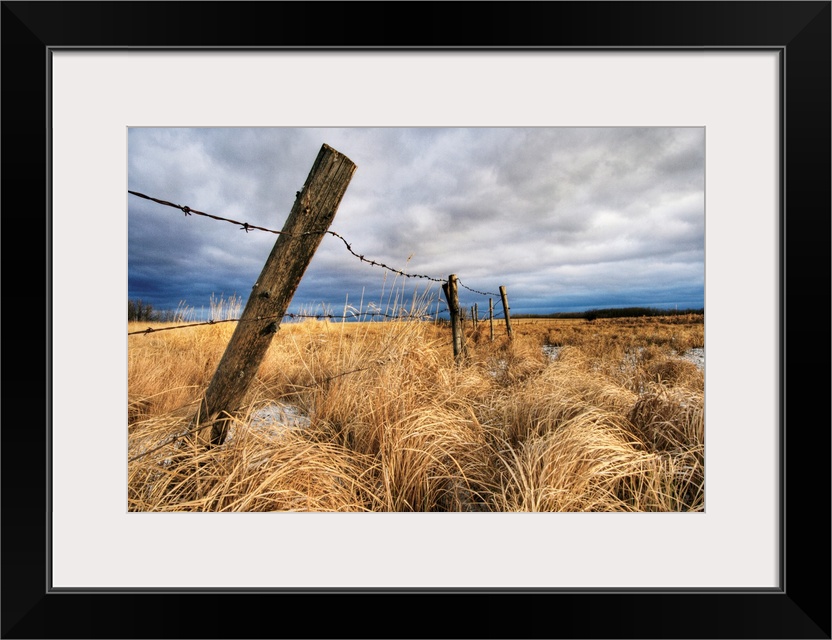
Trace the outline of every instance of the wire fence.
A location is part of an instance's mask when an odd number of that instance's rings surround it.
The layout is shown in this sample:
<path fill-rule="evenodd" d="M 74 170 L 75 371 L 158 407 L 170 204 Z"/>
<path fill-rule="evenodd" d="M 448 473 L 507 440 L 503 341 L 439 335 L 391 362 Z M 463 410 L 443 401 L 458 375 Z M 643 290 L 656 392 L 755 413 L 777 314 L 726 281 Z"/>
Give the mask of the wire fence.
<path fill-rule="evenodd" d="M 346 320 L 359 321 L 377 317 L 400 320 L 418 320 L 423 321 L 437 319 L 439 315 L 450 312 L 448 308 L 430 313 L 423 313 L 413 314 L 409 312 L 394 314 L 375 312 L 362 312 L 338 315 L 323 313 L 315 314 L 293 313 L 287 313 L 280 316 L 265 316 L 257 318 L 256 321 L 260 321 L 280 318 L 299 319 L 332 320 Z M 214 325 L 232 322 L 238 323 L 246 321 L 239 318 L 231 318 L 233 319 L 217 320 L 210 319 L 206 321 L 158 328 L 148 327 L 144 329 L 130 332 L 126 335 L 139 335 L 202 326 Z M 485 321 L 490 317 L 494 319 L 499 319 L 503 317 L 503 311 L 490 316 L 478 316 L 477 322 Z"/>
<path fill-rule="evenodd" d="M 321 313 L 317 314 L 289 313 L 278 316 L 258 318 L 258 321 L 281 318 L 300 319 L 307 318 L 335 320 L 359 320 L 380 317 L 391 319 L 412 319 L 424 320 L 437 318 L 439 314 L 448 313 L 449 309 L 445 308 L 432 313 L 422 313 L 416 314 L 409 312 L 394 314 L 375 311 L 367 312 L 361 311 L 354 313 L 339 315 Z M 280 231 L 208 213 L 132 190 L 127 191 L 131 195 L 182 211 L 187 216 L 196 215 L 236 225 L 247 233 L 251 231 L 259 231 L 279 235 L 292 235 Z M 344 236 L 334 231 L 326 229 L 306 232 L 298 235 L 329 235 L 338 239 L 344 244 L 349 253 L 362 262 L 384 269 L 402 277 L 422 279 L 444 284 L 448 279 L 418 273 L 410 273 L 390 266 L 378 260 L 370 259 L 356 252 Z M 212 320 L 160 328 L 149 327 L 140 331 L 129 332 L 128 335 L 147 334 L 162 331 L 172 330 L 230 322 L 240 322 L 240 319 Z M 473 293 L 484 296 L 497 297 L 501 294 L 475 289 L 466 285 L 457 279 L 457 285 Z M 496 318 L 502 316 L 504 311 L 489 317 Z M 478 322 L 483 318 L 477 318 Z"/>

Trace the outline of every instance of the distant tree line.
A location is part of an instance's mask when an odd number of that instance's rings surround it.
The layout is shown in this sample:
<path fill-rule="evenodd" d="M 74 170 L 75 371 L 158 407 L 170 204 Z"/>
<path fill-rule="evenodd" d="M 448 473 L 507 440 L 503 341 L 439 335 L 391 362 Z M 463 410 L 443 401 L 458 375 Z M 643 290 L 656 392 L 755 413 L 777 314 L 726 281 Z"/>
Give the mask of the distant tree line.
<path fill-rule="evenodd" d="M 620 318 L 629 318 L 651 316 L 678 316 L 692 314 L 704 315 L 704 308 L 696 309 L 661 309 L 642 307 L 628 307 L 622 308 L 593 309 L 581 312 L 560 312 L 548 314 L 514 314 L 515 318 L 549 318 L 572 319 L 584 319 L 590 322 L 597 319 Z"/>
<path fill-rule="evenodd" d="M 637 307 L 630 307 L 626 308 L 600 309 L 587 310 L 582 316 L 589 321 L 605 318 L 624 318 L 658 316 L 677 316 L 693 314 L 704 314 L 704 309 L 685 309 L 681 310 L 675 309 L 670 310 L 666 309 L 661 309 Z"/>
<path fill-rule="evenodd" d="M 132 321 L 155 322 L 171 322 L 176 320 L 176 312 L 171 310 L 155 310 L 150 303 L 146 303 L 140 299 L 136 300 L 128 299 L 128 322 Z"/>

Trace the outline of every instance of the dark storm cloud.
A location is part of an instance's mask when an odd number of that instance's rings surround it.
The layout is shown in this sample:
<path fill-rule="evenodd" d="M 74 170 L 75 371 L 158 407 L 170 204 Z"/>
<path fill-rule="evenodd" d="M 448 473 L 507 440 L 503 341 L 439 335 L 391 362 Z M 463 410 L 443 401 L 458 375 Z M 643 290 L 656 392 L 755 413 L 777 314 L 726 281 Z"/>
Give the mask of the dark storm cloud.
<path fill-rule="evenodd" d="M 704 306 L 704 130 L 700 128 L 475 128 L 350 129 L 244 128 L 130 129 L 128 188 L 217 215 L 279 230 L 323 143 L 329 144 L 355 161 L 357 169 L 331 227 L 346 238 L 356 252 L 405 272 L 443 278 L 454 272 L 470 287 L 491 293 L 507 285 L 515 312 L 621 305 Z M 277 236 L 240 230 L 231 225 L 193 216 L 129 196 L 129 296 L 146 298 L 158 308 L 174 308 L 183 300 L 198 307 L 214 292 L 247 296 Z M 293 306 L 338 305 L 363 297 L 380 301 L 396 287 L 401 296 L 431 286 L 431 281 L 401 278 L 355 259 L 339 239 L 325 236 L 293 300 Z"/>

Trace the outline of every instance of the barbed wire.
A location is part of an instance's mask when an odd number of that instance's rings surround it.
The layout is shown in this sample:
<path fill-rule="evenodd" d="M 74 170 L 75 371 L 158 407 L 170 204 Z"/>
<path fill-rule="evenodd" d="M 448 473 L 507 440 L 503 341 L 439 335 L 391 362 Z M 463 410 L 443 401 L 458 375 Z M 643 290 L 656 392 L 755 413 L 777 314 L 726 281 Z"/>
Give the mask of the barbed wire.
<path fill-rule="evenodd" d="M 500 295 L 496 293 L 479 291 L 467 286 L 457 279 L 457 284 L 462 287 L 474 293 L 479 294 L 485 296 L 496 296 Z"/>
<path fill-rule="evenodd" d="M 394 314 L 382 312 L 361 312 L 339 315 L 328 313 L 311 314 L 305 313 L 290 313 L 261 316 L 252 319 L 244 320 L 240 318 L 217 320 L 212 319 L 205 321 L 158 328 L 148 327 L 144 329 L 130 332 L 126 335 L 146 335 L 151 333 L 232 322 L 255 322 L 271 320 L 278 318 L 329 320 L 350 320 L 357 321 L 361 319 L 380 317 L 401 320 L 414 320 L 425 321 L 431 319 L 437 319 L 440 314 L 450 313 L 448 307 L 432 312 L 415 313 L 409 312 Z M 477 322 L 485 322 L 490 319 L 495 320 L 504 318 L 504 312 L 498 312 L 491 315 L 477 314 Z M 463 313 L 463 318 L 467 319 Z"/>
<path fill-rule="evenodd" d="M 139 331 L 128 332 L 128 335 L 146 334 L 170 330 L 181 329 L 192 327 L 217 324 L 228 322 L 238 322 L 240 319 L 228 319 L 226 320 L 212 320 L 196 323 L 192 323 L 169 327 L 155 328 L 147 327 L 146 329 Z M 266 320 L 271 318 L 262 318 Z"/>
<path fill-rule="evenodd" d="M 147 327 L 146 329 L 130 332 L 126 335 L 137 335 L 154 333 L 164 331 L 182 329 L 191 327 L 211 325 L 230 322 L 253 322 L 271 320 L 276 318 L 330 320 L 356 320 L 369 317 L 380 317 L 403 320 L 418 320 L 423 321 L 430 318 L 434 318 L 442 313 L 450 311 L 446 308 L 435 312 L 414 314 L 410 312 L 406 313 L 394 314 L 379 312 L 362 312 L 351 314 L 339 315 L 324 313 L 313 314 L 295 313 L 290 313 L 270 315 L 244 320 L 240 318 L 221 320 L 209 320 L 201 322 L 158 328 Z"/>
<path fill-rule="evenodd" d="M 220 420 L 213 420 L 200 425 L 195 428 L 171 435 L 168 439 L 157 446 L 134 456 L 128 459 L 128 464 L 158 451 L 186 437 L 194 434 L 214 425 L 214 424 Z"/>
<path fill-rule="evenodd" d="M 177 444 L 182 439 L 199 432 L 219 422 L 233 419 L 227 411 L 225 416 L 220 416 L 196 426 L 181 430 L 171 435 L 158 445 L 148 450 L 143 451 L 135 456 L 128 458 L 128 463 L 136 461 L 173 444 Z M 313 379 L 313 385 L 295 385 L 301 388 L 309 389 L 326 385 L 332 381 L 348 375 L 360 372 L 378 369 L 394 361 L 395 356 L 389 355 L 385 358 L 380 358 L 369 365 L 337 373 L 318 379 Z M 393 343 L 391 342 L 382 350 L 381 355 L 389 351 Z"/>
<path fill-rule="evenodd" d="M 294 319 L 338 320 L 352 320 L 357 321 L 363 318 L 381 317 L 399 320 L 409 320 L 428 321 L 429 319 L 447 321 L 449 318 L 439 318 L 439 314 L 450 313 L 448 308 L 436 312 L 411 315 L 376 313 L 363 313 L 351 315 L 317 314 L 306 314 L 288 313 L 281 316 L 276 315 L 264 316 L 253 319 L 247 320 L 249 322 L 270 320 L 278 317 Z M 214 320 L 158 328 L 150 327 L 140 330 L 129 332 L 126 335 L 147 335 L 153 333 L 232 322 L 246 322 L 246 320 L 238 319 Z M 501 312 L 490 316 L 478 315 L 476 319 L 477 323 L 504 318 L 504 314 Z M 468 318 L 463 316 L 463 320 L 467 322 Z"/>
<path fill-rule="evenodd" d="M 183 211 L 186 216 L 197 215 L 234 224 L 247 233 L 251 230 L 257 230 L 279 235 L 291 236 L 291 234 L 231 219 L 202 212 L 185 205 L 180 205 L 135 191 L 127 190 L 132 195 Z M 441 283 L 447 280 L 423 274 L 408 273 L 390 266 L 379 261 L 366 258 L 364 254 L 357 253 L 343 235 L 331 230 L 313 230 L 296 235 L 301 236 L 327 234 L 341 240 L 352 255 L 361 261 L 387 270 L 403 277 L 423 279 Z"/>
<path fill-rule="evenodd" d="M 224 217 L 211 214 L 132 190 L 128 190 L 129 194 L 166 206 L 181 210 L 186 216 L 197 215 L 237 225 L 247 233 L 252 230 L 261 231 L 278 235 L 293 235 L 283 232 Z M 344 236 L 332 230 L 313 230 L 296 235 L 303 236 L 323 234 L 330 235 L 342 241 L 349 253 L 361 261 L 387 270 L 403 277 L 424 279 L 444 284 L 448 280 L 424 274 L 416 274 L 397 269 L 379 261 L 367 258 L 364 254 L 358 254 Z M 377 312 L 355 314 L 338 316 L 333 314 L 284 314 L 257 318 L 256 320 L 274 319 L 278 317 L 289 318 L 307 318 L 341 320 L 378 317 L 401 319 L 403 315 L 394 315 Z M 216 324 L 226 322 L 237 322 L 241 319 L 229 319 L 225 320 L 210 320 L 203 322 L 154 329 L 149 327 L 141 331 L 129 332 L 128 335 L 146 334 L 161 331 Z M 466 285 L 457 278 L 457 285 L 475 294 L 495 297 L 500 294 L 475 289 Z M 432 314 L 420 314 L 420 318 L 435 317 L 440 313 L 449 312 L 447 308 Z"/>
<path fill-rule="evenodd" d="M 188 206 L 176 204 L 168 201 L 149 196 L 139 192 L 128 190 L 128 193 L 163 205 L 178 209 L 184 212 L 186 216 L 197 215 L 207 217 L 215 220 L 227 222 L 242 226 L 239 227 L 247 232 L 250 230 L 258 230 L 280 235 L 289 235 L 282 232 L 269 229 L 223 217 L 217 216 L 193 209 Z M 318 232 L 308 232 L 304 235 L 311 235 Z"/>
<path fill-rule="evenodd" d="M 349 252 L 360 260 L 371 265 L 380 267 L 407 278 L 414 278 L 425 279 L 436 282 L 443 283 L 447 280 L 421 274 L 413 274 L 407 273 L 399 269 L 396 269 L 378 261 L 365 258 L 365 256 L 357 253 L 353 250 L 350 243 L 341 235 L 328 229 L 325 233 L 342 240 Z"/>

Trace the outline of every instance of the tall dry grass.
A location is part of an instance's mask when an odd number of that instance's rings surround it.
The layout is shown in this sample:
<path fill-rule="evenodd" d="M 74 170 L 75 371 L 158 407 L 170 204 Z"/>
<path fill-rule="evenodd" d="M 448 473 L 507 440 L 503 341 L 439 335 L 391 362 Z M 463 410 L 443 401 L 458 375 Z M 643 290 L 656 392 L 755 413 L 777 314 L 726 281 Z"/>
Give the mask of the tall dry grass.
<path fill-rule="evenodd" d="M 407 320 L 355 323 L 319 321 L 284 322 L 275 337 L 224 445 L 202 450 L 185 433 L 235 327 L 230 323 L 129 336 L 128 509 L 135 511 L 698 511 L 704 510 L 704 376 L 697 366 L 679 357 L 687 348 L 704 345 L 702 316 L 692 318 L 577 321 L 513 321 L 514 341 L 508 341 L 502 324 L 496 326 L 492 343 L 488 323 L 466 326 L 470 358 L 455 364 L 448 328 L 429 321 Z M 263 426 L 261 412 L 276 405 L 290 407 L 299 417 L 298 423 Z M 554 361 L 542 351 L 543 344 L 562 348 Z"/>

